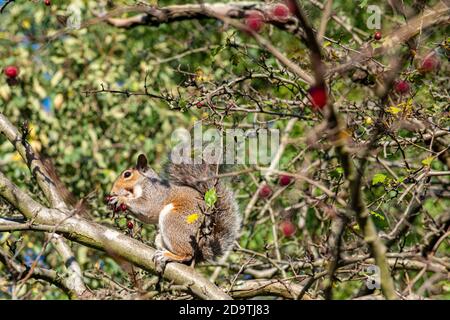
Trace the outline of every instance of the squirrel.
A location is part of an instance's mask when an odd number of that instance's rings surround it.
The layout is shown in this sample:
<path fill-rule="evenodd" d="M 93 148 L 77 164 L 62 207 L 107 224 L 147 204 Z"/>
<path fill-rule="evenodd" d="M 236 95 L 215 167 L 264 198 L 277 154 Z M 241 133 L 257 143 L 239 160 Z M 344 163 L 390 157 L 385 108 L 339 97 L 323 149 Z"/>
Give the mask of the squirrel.
<path fill-rule="evenodd" d="M 110 194 L 107 199 L 108 203 L 115 208 L 127 208 L 135 218 L 147 224 L 158 224 L 159 232 L 155 240 L 157 250 L 154 256 L 154 261 L 158 271 L 163 271 L 167 262 L 173 261 L 183 263 L 192 261 L 199 262 L 207 260 L 214 260 L 230 249 L 240 230 L 241 220 L 237 203 L 231 191 L 227 188 L 215 177 L 214 165 L 204 163 L 200 164 L 175 164 L 170 162 L 165 170 L 167 179 L 160 177 L 148 164 L 148 160 L 144 154 L 139 154 L 135 167 L 124 170 L 117 178 L 113 184 Z M 205 201 L 205 193 L 212 188 L 215 188 L 217 199 L 213 207 L 208 207 Z"/>

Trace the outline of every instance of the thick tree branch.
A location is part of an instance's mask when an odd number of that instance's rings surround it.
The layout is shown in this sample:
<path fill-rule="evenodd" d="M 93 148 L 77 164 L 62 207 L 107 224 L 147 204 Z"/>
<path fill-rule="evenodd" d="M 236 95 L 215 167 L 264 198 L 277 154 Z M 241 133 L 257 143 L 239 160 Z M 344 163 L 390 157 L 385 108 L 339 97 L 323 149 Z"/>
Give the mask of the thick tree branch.
<path fill-rule="evenodd" d="M 98 224 L 78 216 L 69 216 L 69 212 L 65 215 L 61 215 L 61 210 L 46 208 L 40 205 L 29 196 L 10 181 L 0 172 L 0 195 L 4 197 L 8 202 L 14 206 L 26 217 L 36 223 L 53 227 L 57 233 L 61 234 L 68 239 L 90 247 L 104 251 L 112 256 L 122 258 L 147 271 L 154 272 L 155 268 L 153 258 L 155 251 L 154 249 L 113 229 Z M 206 279 L 193 270 L 190 266 L 174 263 L 169 263 L 164 273 L 164 277 L 173 281 L 177 284 L 185 285 L 197 296 L 203 299 L 229 299 L 230 297 Z"/>
<path fill-rule="evenodd" d="M 88 290 L 83 280 L 82 270 L 80 266 L 76 260 L 74 255 L 70 247 L 62 236 L 52 233 L 46 235 L 51 238 L 51 242 L 61 257 L 63 259 L 67 274 L 65 281 L 70 284 L 70 286 L 79 298 L 91 298 L 92 296 Z"/>
<path fill-rule="evenodd" d="M 26 139 L 10 121 L 0 112 L 0 133 L 6 136 L 9 141 L 11 142 L 29 168 L 31 172 L 36 179 L 40 188 L 44 193 L 44 194 L 49 201 L 52 207 L 63 209 L 68 209 L 58 190 L 55 182 L 51 178 L 41 160 Z"/>

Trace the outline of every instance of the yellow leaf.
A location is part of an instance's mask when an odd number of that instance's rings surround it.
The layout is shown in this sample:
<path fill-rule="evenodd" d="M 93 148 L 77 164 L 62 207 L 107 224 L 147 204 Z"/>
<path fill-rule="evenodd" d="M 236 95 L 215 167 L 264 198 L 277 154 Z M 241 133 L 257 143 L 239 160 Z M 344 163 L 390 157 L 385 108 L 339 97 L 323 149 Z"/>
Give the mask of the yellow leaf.
<path fill-rule="evenodd" d="M 202 69 L 198 68 L 195 73 L 196 75 L 195 77 L 196 81 L 201 83 L 204 82 L 212 80 L 212 76 L 210 75 L 205 75 L 204 71 Z"/>
<path fill-rule="evenodd" d="M 434 157 L 430 156 L 431 157 L 428 157 L 423 160 L 422 159 L 422 164 L 426 166 L 430 166 L 432 161 L 433 161 Z"/>
<path fill-rule="evenodd" d="M 64 101 L 64 98 L 62 94 L 60 93 L 59 93 L 55 96 L 54 101 L 55 109 L 59 110 L 62 105 Z"/>
<path fill-rule="evenodd" d="M 22 27 L 25 29 L 30 29 L 31 25 L 30 21 L 26 19 L 22 21 Z"/>
<path fill-rule="evenodd" d="M 30 141 L 30 144 L 35 151 L 40 152 L 42 148 L 42 145 L 40 141 L 34 140 L 35 141 Z"/>
<path fill-rule="evenodd" d="M 390 113 L 395 115 L 396 114 L 397 114 L 402 111 L 402 108 L 401 108 L 394 106 L 390 106 L 387 111 Z"/>
<path fill-rule="evenodd" d="M 365 120 L 364 119 L 366 125 L 371 125 L 373 123 L 373 119 L 370 117 L 366 117 Z"/>
<path fill-rule="evenodd" d="M 28 126 L 29 132 L 29 139 L 32 140 L 37 139 L 36 127 L 31 123 L 30 122 Z"/>
<path fill-rule="evenodd" d="M 11 159 L 13 162 L 17 162 L 22 161 L 22 157 L 20 156 L 19 152 L 15 152 Z"/>
<path fill-rule="evenodd" d="M 197 213 L 193 213 L 195 214 L 192 214 L 188 216 L 187 215 L 186 221 L 188 224 L 192 224 L 193 223 L 199 218 L 199 214 Z"/>

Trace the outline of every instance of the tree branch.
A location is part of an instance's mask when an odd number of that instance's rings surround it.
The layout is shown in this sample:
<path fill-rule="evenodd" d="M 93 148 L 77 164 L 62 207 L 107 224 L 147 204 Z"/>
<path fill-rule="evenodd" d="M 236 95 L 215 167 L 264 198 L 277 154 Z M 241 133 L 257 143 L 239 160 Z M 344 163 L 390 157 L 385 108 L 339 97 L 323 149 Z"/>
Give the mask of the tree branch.
<path fill-rule="evenodd" d="M 124 259 L 147 271 L 154 272 L 155 268 L 153 261 L 154 249 L 113 229 L 101 225 L 77 216 L 69 216 L 69 212 L 66 212 L 67 215 L 61 215 L 61 210 L 46 208 L 35 201 L 27 194 L 21 190 L 9 180 L 0 171 L 0 195 L 4 197 L 9 203 L 17 208 L 27 219 L 31 220 L 35 223 L 53 227 L 57 233 L 61 234 L 68 239 L 90 247 L 104 251 L 110 255 Z M 188 266 L 176 263 L 169 263 L 166 268 L 163 276 L 168 279 L 173 281 L 177 284 L 188 286 L 191 291 L 197 296 L 203 299 L 231 299 L 224 292 Z"/>

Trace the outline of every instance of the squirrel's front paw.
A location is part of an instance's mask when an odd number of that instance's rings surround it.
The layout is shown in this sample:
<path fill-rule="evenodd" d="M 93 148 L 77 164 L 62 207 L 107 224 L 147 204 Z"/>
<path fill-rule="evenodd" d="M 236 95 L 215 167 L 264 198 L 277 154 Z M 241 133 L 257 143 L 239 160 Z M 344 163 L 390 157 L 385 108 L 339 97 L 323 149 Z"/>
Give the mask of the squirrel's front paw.
<path fill-rule="evenodd" d="M 156 251 L 153 257 L 153 261 L 155 265 L 155 270 L 159 273 L 163 273 L 166 266 L 168 260 L 164 253 L 166 252 L 163 250 L 156 250 Z"/>

